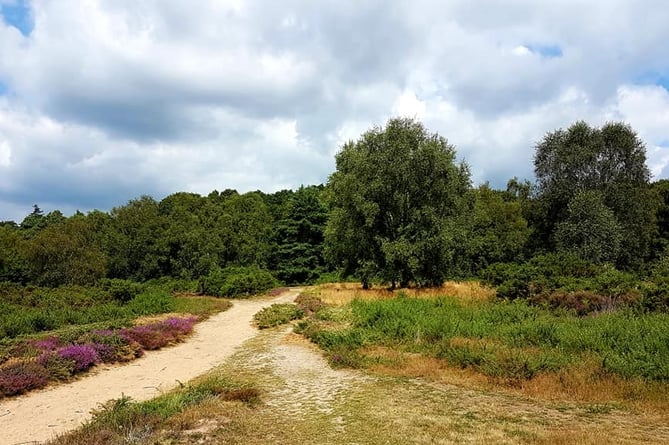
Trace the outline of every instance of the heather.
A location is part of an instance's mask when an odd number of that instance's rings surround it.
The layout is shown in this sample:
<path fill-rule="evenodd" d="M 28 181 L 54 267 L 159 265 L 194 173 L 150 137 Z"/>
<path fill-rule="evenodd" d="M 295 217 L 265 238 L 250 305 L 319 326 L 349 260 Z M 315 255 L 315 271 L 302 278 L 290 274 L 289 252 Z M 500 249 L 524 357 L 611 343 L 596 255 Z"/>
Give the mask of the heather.
<path fill-rule="evenodd" d="M 14 338 L 23 335 L 50 331 L 73 325 L 84 325 L 94 323 L 129 320 L 142 316 L 170 312 L 176 309 L 176 299 L 170 291 L 158 286 L 144 286 L 141 292 L 120 294 L 117 288 L 109 288 L 104 285 L 97 287 L 65 286 L 57 288 L 51 288 L 20 286 L 9 283 L 0 283 L 0 337 Z"/>
<path fill-rule="evenodd" d="M 56 335 L 35 339 L 22 340 L 9 349 L 1 359 L 4 363 L 0 365 L 0 395 L 11 396 L 46 386 L 49 381 L 66 380 L 101 363 L 126 362 L 142 356 L 145 350 L 155 350 L 181 341 L 192 332 L 197 317 L 171 317 L 164 320 L 120 329 L 93 329 L 83 333 L 70 342 Z"/>

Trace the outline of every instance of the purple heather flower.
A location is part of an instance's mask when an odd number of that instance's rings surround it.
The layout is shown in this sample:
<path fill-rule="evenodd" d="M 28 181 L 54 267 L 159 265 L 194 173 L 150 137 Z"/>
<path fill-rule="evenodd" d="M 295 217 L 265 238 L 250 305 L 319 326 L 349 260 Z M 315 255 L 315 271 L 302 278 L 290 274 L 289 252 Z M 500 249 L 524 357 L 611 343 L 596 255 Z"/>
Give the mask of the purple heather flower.
<path fill-rule="evenodd" d="M 94 346 L 90 344 L 84 344 L 82 345 L 70 345 L 57 349 L 56 352 L 61 358 L 73 360 L 75 364 L 75 372 L 81 372 L 100 362 L 100 357 Z"/>

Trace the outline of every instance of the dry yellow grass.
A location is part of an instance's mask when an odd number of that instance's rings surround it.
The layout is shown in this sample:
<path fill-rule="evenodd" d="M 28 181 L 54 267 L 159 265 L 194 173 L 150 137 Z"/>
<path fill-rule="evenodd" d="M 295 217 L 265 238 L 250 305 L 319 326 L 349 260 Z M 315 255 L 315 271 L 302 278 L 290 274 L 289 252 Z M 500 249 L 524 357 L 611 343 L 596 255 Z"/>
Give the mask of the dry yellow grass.
<path fill-rule="evenodd" d="M 576 365 L 555 373 L 542 373 L 531 379 L 522 381 L 498 379 L 486 376 L 470 368 L 462 368 L 450 365 L 443 360 L 414 353 L 409 353 L 382 346 L 374 346 L 360 351 L 376 363 L 369 368 L 374 374 L 398 377 L 421 378 L 440 384 L 452 384 L 470 389 L 490 391 L 494 390 L 538 400 L 559 403 L 615 404 L 647 414 L 669 424 L 669 385 L 665 383 L 645 381 L 641 379 L 624 379 L 614 375 L 604 374 L 595 362 L 587 360 Z M 472 343 L 480 340 L 462 339 L 452 339 L 456 343 Z"/>
<path fill-rule="evenodd" d="M 442 296 L 452 296 L 461 299 L 464 303 L 480 301 L 487 301 L 493 298 L 496 290 L 484 286 L 477 282 L 454 282 L 450 281 L 445 283 L 441 287 L 431 288 L 419 288 L 397 289 L 392 291 L 387 288 L 377 287 L 365 290 L 359 283 L 331 283 L 313 287 L 307 291 L 322 299 L 325 303 L 336 306 L 345 305 L 354 299 L 373 300 L 380 300 L 393 298 L 401 294 L 412 297 L 421 298 L 436 298 Z"/>

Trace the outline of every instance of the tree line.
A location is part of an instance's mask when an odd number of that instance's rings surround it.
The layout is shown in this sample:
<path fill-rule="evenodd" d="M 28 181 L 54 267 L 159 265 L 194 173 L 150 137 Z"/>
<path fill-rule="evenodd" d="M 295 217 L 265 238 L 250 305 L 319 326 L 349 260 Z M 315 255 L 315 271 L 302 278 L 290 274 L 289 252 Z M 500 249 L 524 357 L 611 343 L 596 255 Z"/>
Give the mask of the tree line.
<path fill-rule="evenodd" d="M 101 279 L 125 279 L 143 281 L 164 276 L 192 280 L 223 276 L 233 268 L 264 271 L 285 284 L 309 283 L 331 273 L 355 277 L 366 286 L 379 282 L 391 286 L 436 286 L 446 279 L 484 276 L 501 264 L 529 264 L 536 258 L 553 258 L 554 265 L 568 264 L 562 275 L 577 274 L 581 263 L 639 276 L 661 269 L 669 243 L 669 180 L 651 181 L 643 142 L 629 125 L 617 121 L 597 127 L 581 122 L 545 134 L 535 147 L 535 182 L 510 178 L 505 189 L 495 189 L 487 183 L 473 187 L 468 164 L 457 162 L 455 146 L 414 119 L 396 118 L 343 145 L 336 157 L 336 169 L 325 184 L 267 194 L 259 191 L 241 194 L 233 190 L 215 191 L 206 196 L 181 191 L 159 201 L 144 195 L 108 212 L 97 211 L 65 217 L 58 210 L 46 214 L 37 206 L 19 223 L 8 221 L 0 223 L 0 281 L 51 286 L 70 284 L 93 285 Z"/>

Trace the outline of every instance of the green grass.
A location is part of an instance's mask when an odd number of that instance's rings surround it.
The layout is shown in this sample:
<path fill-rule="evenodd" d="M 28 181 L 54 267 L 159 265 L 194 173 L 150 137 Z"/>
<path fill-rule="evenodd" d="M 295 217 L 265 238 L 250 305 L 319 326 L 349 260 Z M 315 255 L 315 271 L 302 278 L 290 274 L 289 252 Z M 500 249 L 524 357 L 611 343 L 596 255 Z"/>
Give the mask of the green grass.
<path fill-rule="evenodd" d="M 293 320 L 299 319 L 304 316 L 304 311 L 296 306 L 295 304 L 273 304 L 270 306 L 263 309 L 253 316 L 257 326 L 261 329 L 268 328 L 288 323 Z"/>
<path fill-rule="evenodd" d="M 328 329 L 302 324 L 301 330 L 323 348 L 341 354 L 342 349 L 355 350 L 372 345 L 399 347 L 409 351 L 425 353 L 464 367 L 471 366 L 488 375 L 497 377 L 530 378 L 541 372 L 558 370 L 586 357 L 596 357 L 604 371 L 628 378 L 637 377 L 659 381 L 669 381 L 669 314 L 637 314 L 630 311 L 621 311 L 588 317 L 577 317 L 567 314 L 557 314 L 529 305 L 523 301 L 482 303 L 463 305 L 455 298 L 421 299 L 401 297 L 382 301 L 354 300 L 351 304 L 350 326 L 343 329 Z"/>
<path fill-rule="evenodd" d="M 171 312 L 189 313 L 202 318 L 229 308 L 231 303 L 222 299 L 190 297 L 176 297 L 172 295 L 174 282 L 154 280 L 151 284 L 135 284 L 141 290 L 127 302 L 114 297 L 113 292 L 103 286 L 98 287 L 65 286 L 57 288 L 23 287 L 9 283 L 0 283 L 0 337 L 5 344 L 16 338 L 38 334 L 45 332 L 77 330 L 79 325 L 102 329 L 129 325 L 132 320 L 138 317 Z"/>
<path fill-rule="evenodd" d="M 175 298 L 167 292 L 150 289 L 139 294 L 127 303 L 116 301 L 97 288 L 64 287 L 56 289 L 39 288 L 27 291 L 25 301 L 0 300 L 0 337 L 14 338 L 23 335 L 55 330 L 67 326 L 88 324 L 106 321 L 128 319 L 146 315 L 171 312 L 176 309 Z"/>
<path fill-rule="evenodd" d="M 183 412 L 189 408 L 203 404 L 208 400 L 239 401 L 247 405 L 254 406 L 259 400 L 260 393 L 255 387 L 218 376 L 212 375 L 193 384 L 185 385 L 174 391 L 144 402 L 135 402 L 128 397 L 112 400 L 103 405 L 83 427 L 71 433 L 63 435 L 51 442 L 52 445 L 74 445 L 96 443 L 137 443 L 164 428 L 169 419 Z"/>

